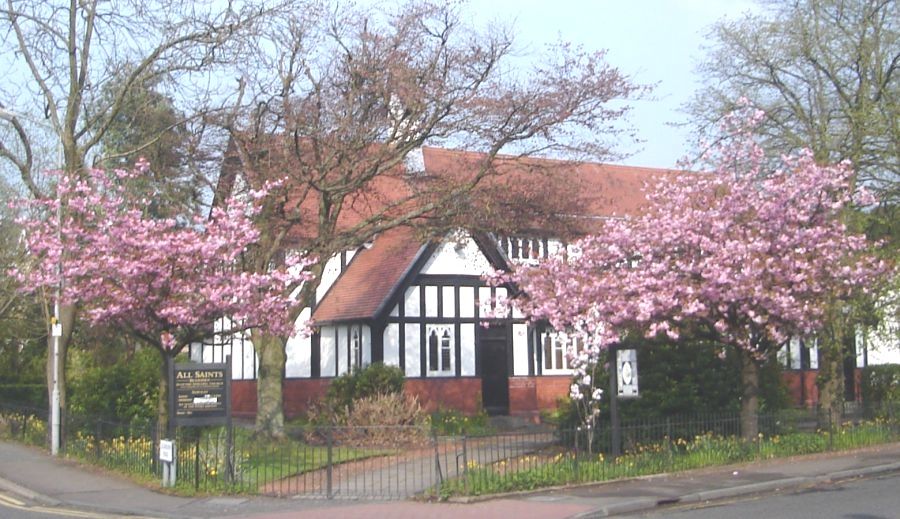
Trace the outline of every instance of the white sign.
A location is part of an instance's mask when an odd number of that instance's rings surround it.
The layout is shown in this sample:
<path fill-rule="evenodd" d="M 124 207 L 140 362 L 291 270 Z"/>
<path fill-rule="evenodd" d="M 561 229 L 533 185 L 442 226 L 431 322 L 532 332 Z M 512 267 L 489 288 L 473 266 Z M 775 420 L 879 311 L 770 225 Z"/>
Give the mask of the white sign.
<path fill-rule="evenodd" d="M 159 444 L 159 457 L 160 461 L 166 462 L 170 463 L 174 461 L 174 441 L 170 440 L 162 439 Z"/>
<path fill-rule="evenodd" d="M 639 396 L 638 386 L 637 355 L 635 349 L 624 349 L 622 350 L 617 350 L 617 392 L 619 397 L 627 398 Z"/>
<path fill-rule="evenodd" d="M 54 323 L 56 324 L 52 324 L 52 336 L 55 337 L 62 337 L 63 333 L 62 332 L 63 328 L 61 323 Z"/>

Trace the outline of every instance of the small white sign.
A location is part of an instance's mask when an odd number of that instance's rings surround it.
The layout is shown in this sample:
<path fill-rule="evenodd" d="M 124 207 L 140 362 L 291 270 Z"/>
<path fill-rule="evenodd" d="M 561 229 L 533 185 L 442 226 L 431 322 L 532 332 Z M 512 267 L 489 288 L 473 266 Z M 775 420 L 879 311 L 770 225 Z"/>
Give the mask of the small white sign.
<path fill-rule="evenodd" d="M 160 440 L 159 447 L 159 457 L 160 461 L 166 462 L 170 463 L 174 461 L 174 440 L 169 440 L 164 439 Z"/>
<path fill-rule="evenodd" d="M 622 350 L 617 350 L 617 392 L 619 397 L 627 398 L 639 396 L 638 386 L 637 355 L 635 349 L 624 349 Z"/>
<path fill-rule="evenodd" d="M 63 328 L 61 323 L 57 323 L 52 325 L 52 336 L 55 337 L 60 337 L 64 334 L 62 332 Z"/>

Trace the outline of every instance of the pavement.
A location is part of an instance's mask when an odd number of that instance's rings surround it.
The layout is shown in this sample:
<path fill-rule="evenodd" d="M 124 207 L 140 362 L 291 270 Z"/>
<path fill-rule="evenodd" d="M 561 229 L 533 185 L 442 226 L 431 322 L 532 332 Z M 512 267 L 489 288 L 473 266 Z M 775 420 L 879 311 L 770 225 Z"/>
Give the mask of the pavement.
<path fill-rule="evenodd" d="M 202 519 L 218 517 L 241 517 L 257 519 L 324 519 L 381 517 L 404 518 L 460 518 L 513 517 L 517 519 L 606 517 L 650 510 L 662 506 L 697 503 L 802 488 L 828 482 L 896 472 L 900 472 L 900 442 L 851 451 L 787 458 L 601 483 L 498 496 L 488 499 L 474 499 L 467 502 L 433 503 L 405 501 L 299 499 L 246 496 L 210 496 L 182 497 L 161 492 L 90 466 L 50 456 L 42 450 L 0 440 L 0 517 L 4 506 L 32 507 L 36 510 L 55 508 L 74 510 L 82 517 L 135 517 L 185 519 Z"/>

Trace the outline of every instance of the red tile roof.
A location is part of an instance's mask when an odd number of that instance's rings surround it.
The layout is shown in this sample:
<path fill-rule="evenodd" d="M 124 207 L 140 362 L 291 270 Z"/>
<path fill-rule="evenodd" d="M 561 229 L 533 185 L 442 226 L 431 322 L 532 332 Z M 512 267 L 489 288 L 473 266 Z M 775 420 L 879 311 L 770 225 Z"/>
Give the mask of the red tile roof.
<path fill-rule="evenodd" d="M 501 216 L 504 209 L 512 214 L 514 224 L 530 226 L 529 215 L 513 214 L 539 208 L 577 222 L 576 232 L 589 232 L 596 217 L 621 216 L 636 213 L 645 202 L 644 185 L 679 172 L 671 170 L 545 159 L 499 156 L 491 163 L 492 175 L 485 178 L 470 195 L 475 205 L 497 203 L 497 207 L 485 212 Z M 375 317 L 425 247 L 412 229 L 401 227 L 379 234 L 371 247 L 360 251 L 322 299 L 311 317 L 318 323 L 369 319 Z M 424 175 L 408 175 L 402 168 L 371 180 L 366 188 L 349 200 L 340 216 L 337 228 L 348 228 L 394 204 L 407 199 L 415 188 L 412 182 L 465 182 L 480 170 L 487 156 L 481 153 L 423 147 Z M 314 192 L 310 191 L 297 200 L 303 212 L 315 211 L 317 200 Z M 299 240 L 314 238 L 315 229 L 292 229 L 290 234 Z M 289 166 L 284 157 L 276 157 L 271 165 L 273 171 Z M 483 225 L 484 215 L 478 213 L 479 223 Z"/>
<path fill-rule="evenodd" d="M 344 272 L 332 286 L 313 313 L 312 319 L 317 323 L 366 319 L 374 316 L 415 261 L 420 253 L 425 247 L 412 229 L 401 227 L 383 233 L 375 239 L 371 248 L 363 248 L 354 257 Z"/>

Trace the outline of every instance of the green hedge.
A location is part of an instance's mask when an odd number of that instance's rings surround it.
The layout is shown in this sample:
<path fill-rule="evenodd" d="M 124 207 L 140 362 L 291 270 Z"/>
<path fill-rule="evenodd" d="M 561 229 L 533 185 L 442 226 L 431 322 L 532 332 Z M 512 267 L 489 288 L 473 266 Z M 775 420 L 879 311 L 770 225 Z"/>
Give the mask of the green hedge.
<path fill-rule="evenodd" d="M 863 401 L 867 407 L 875 404 L 888 403 L 896 403 L 900 402 L 900 365 L 894 364 L 876 365 L 863 368 L 862 373 L 862 377 L 861 390 Z"/>

